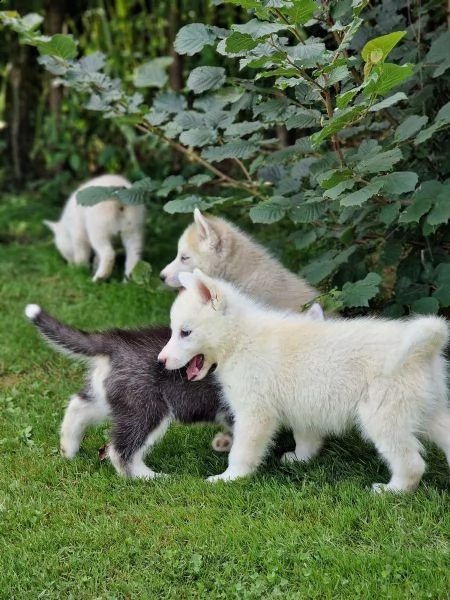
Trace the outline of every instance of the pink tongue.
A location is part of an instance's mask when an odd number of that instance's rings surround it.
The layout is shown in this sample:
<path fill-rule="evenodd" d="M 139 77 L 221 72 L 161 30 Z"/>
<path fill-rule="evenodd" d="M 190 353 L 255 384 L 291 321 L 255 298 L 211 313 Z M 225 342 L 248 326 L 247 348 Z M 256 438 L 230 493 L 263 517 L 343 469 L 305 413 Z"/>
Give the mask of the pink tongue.
<path fill-rule="evenodd" d="M 201 363 L 201 356 L 199 355 L 195 355 L 191 360 L 188 365 L 187 370 L 187 376 L 188 380 L 190 380 L 197 376 L 200 371 L 201 367 L 200 365 Z"/>

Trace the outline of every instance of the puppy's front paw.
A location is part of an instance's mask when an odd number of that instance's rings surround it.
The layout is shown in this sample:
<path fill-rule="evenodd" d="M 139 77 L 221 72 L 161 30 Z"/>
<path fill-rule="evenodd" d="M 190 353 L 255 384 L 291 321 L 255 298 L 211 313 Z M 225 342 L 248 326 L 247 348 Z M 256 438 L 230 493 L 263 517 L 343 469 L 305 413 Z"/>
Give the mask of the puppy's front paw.
<path fill-rule="evenodd" d="M 207 480 L 210 483 L 215 483 L 219 481 L 223 481 L 228 482 L 234 480 L 235 478 L 231 476 L 225 471 L 224 473 L 217 475 L 208 477 Z"/>
<path fill-rule="evenodd" d="M 379 494 L 387 493 L 402 494 L 409 493 L 414 490 L 410 490 L 392 486 L 390 483 L 386 484 L 382 483 L 372 483 L 372 492 Z"/>
<path fill-rule="evenodd" d="M 295 452 L 287 452 L 282 455 L 281 459 L 281 463 L 285 464 L 289 464 L 301 461 L 302 459 L 297 456 Z"/>
<path fill-rule="evenodd" d="M 226 471 L 221 474 L 208 477 L 207 481 L 213 483 L 219 481 L 224 481 L 229 482 L 250 475 L 253 471 L 250 469 L 232 469 L 228 468 Z"/>

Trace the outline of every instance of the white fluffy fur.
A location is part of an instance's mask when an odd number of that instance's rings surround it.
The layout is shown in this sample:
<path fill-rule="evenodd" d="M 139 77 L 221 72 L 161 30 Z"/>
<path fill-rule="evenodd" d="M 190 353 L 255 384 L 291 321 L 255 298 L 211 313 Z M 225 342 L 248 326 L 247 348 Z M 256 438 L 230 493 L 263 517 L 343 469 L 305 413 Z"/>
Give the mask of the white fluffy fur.
<path fill-rule="evenodd" d="M 418 486 L 425 468 L 417 435 L 423 435 L 437 444 L 445 453 L 450 465 L 450 411 L 447 398 L 446 363 L 441 353 L 448 340 L 448 326 L 445 319 L 431 316 L 391 321 L 372 318 L 318 321 L 306 316 L 279 312 L 262 307 L 224 281 L 212 279 L 197 271 L 180 274 L 180 280 L 186 290 L 179 294 L 171 310 L 172 337 L 159 356 L 169 370 L 181 367 L 198 354 L 204 354 L 204 365 L 195 378 L 202 379 L 213 362 L 217 364 L 216 374 L 235 418 L 234 435 L 227 471 L 209 480 L 230 480 L 250 474 L 259 466 L 277 429 L 282 425 L 292 428 L 296 443 L 295 452 L 284 455 L 284 461 L 307 460 L 318 452 L 327 434 L 339 434 L 355 424 L 364 437 L 372 441 L 390 468 L 392 476 L 388 484 L 374 484 L 374 490 L 412 491 Z"/>
<path fill-rule="evenodd" d="M 106 400 L 106 395 L 104 383 L 110 371 L 110 361 L 108 357 L 102 356 L 95 359 L 93 367 L 93 371 L 91 384 L 93 388 L 93 396 L 95 400 L 88 404 L 76 394 L 72 396 L 67 407 L 61 427 L 60 438 L 60 449 L 62 454 L 67 458 L 73 458 L 79 450 L 82 439 L 85 431 L 88 426 L 101 423 L 108 419 L 111 410 L 110 406 Z"/>
<path fill-rule="evenodd" d="M 35 304 L 31 304 L 27 305 L 25 310 L 25 314 L 29 320 L 30 319 L 32 321 L 38 316 L 41 311 L 41 307 L 39 305 Z"/>
<path fill-rule="evenodd" d="M 85 207 L 78 204 L 75 195 L 81 190 L 90 186 L 113 187 L 131 187 L 131 183 L 122 176 L 114 175 L 104 175 L 90 180 L 79 187 L 69 198 L 58 222 L 44 221 L 54 234 L 55 245 L 61 254 L 70 264 L 83 265 L 88 265 L 92 249 L 95 253 L 98 260 L 98 266 L 92 281 L 108 278 L 112 271 L 115 259 L 115 253 L 112 243 L 113 237 L 120 236 L 126 253 L 125 275 L 129 277 L 135 265 L 140 259 L 143 246 L 145 211 L 144 205 L 123 205 L 116 199 L 106 200 L 90 207 Z"/>
<path fill-rule="evenodd" d="M 202 215 L 199 209 L 194 209 L 194 222 L 183 233 L 178 243 L 177 257 L 161 271 L 161 278 L 170 287 L 180 287 L 179 273 L 186 271 L 192 272 L 196 268 L 213 277 L 220 277 L 234 284 L 255 299 L 276 308 L 300 311 L 303 305 L 312 301 L 319 294 L 306 281 L 290 272 L 271 256 L 269 252 L 234 225 L 220 218 Z"/>

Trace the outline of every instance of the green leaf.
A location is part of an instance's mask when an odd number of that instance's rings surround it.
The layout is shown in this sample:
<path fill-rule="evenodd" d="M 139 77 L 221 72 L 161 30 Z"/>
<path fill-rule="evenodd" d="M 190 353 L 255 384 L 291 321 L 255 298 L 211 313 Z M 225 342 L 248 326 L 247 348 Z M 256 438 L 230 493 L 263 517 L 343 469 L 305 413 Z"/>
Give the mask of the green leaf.
<path fill-rule="evenodd" d="M 441 263 L 435 268 L 433 276 L 436 282 L 440 284 L 445 283 L 450 285 L 450 263 Z"/>
<path fill-rule="evenodd" d="M 308 21 L 313 18 L 314 14 L 318 8 L 316 0 L 293 0 L 293 6 L 284 9 L 283 14 L 287 16 L 289 22 L 294 25 L 304 25 Z"/>
<path fill-rule="evenodd" d="M 167 197 L 173 190 L 181 191 L 185 181 L 184 177 L 181 175 L 171 175 L 162 181 L 161 185 L 158 188 L 156 192 L 156 196 L 161 197 Z"/>
<path fill-rule="evenodd" d="M 152 110 L 152 111 L 146 114 L 144 118 L 149 124 L 155 126 L 159 126 L 164 123 L 167 122 L 170 116 L 169 113 L 165 112 L 156 112 Z"/>
<path fill-rule="evenodd" d="M 50 41 L 37 43 L 37 48 L 40 54 L 45 55 L 50 55 L 58 57 L 65 60 L 70 60 L 75 58 L 77 54 L 77 43 L 70 35 L 56 34 L 51 37 Z"/>
<path fill-rule="evenodd" d="M 134 184 L 132 188 L 122 188 L 118 189 L 115 195 L 120 202 L 124 204 L 136 205 L 145 204 L 151 201 L 154 194 L 154 192 L 144 187 L 140 187 Z"/>
<path fill-rule="evenodd" d="M 335 169 L 328 171 L 323 171 L 317 175 L 317 179 L 321 187 L 325 189 L 329 189 L 335 187 L 339 183 L 351 179 L 352 173 L 350 169 Z"/>
<path fill-rule="evenodd" d="M 300 203 L 300 202 L 290 207 L 289 208 L 289 216 L 291 220 L 295 223 L 311 223 L 317 220 L 322 216 L 326 209 L 326 204 L 319 202 L 306 202 Z"/>
<path fill-rule="evenodd" d="M 287 119 L 286 124 L 286 128 L 289 130 L 295 128 L 308 128 L 315 127 L 319 124 L 319 120 L 321 115 L 319 111 L 310 109 L 296 108 L 294 113 Z"/>
<path fill-rule="evenodd" d="M 434 278 L 437 287 L 433 293 L 433 297 L 437 299 L 441 307 L 446 307 L 450 306 L 450 263 L 440 263 L 436 268 L 434 272 Z"/>
<path fill-rule="evenodd" d="M 450 286 L 447 282 L 447 284 L 440 284 L 433 293 L 433 297 L 438 301 L 441 307 L 450 307 Z"/>
<path fill-rule="evenodd" d="M 401 204 L 400 202 L 393 202 L 383 207 L 382 207 L 379 213 L 379 219 L 383 224 L 388 225 L 394 222 L 397 218 L 400 212 Z"/>
<path fill-rule="evenodd" d="M 0 22 L 1 22 L 15 31 L 19 33 L 31 32 L 36 29 L 44 21 L 44 17 L 36 13 L 29 13 L 21 18 L 17 11 L 0 11 Z"/>
<path fill-rule="evenodd" d="M 186 100 L 183 96 L 172 91 L 161 91 L 157 93 L 153 102 L 153 108 L 156 112 L 167 113 L 171 114 L 174 113 L 178 113 L 184 110 L 186 106 Z"/>
<path fill-rule="evenodd" d="M 253 49 L 258 45 L 258 41 L 255 41 L 250 34 L 246 33 L 241 33 L 238 31 L 234 31 L 225 41 L 225 49 L 227 53 L 231 53 L 235 55 L 243 55 L 245 56 L 247 52 Z"/>
<path fill-rule="evenodd" d="M 246 140 L 235 140 L 218 147 L 210 147 L 203 150 L 202 157 L 209 161 L 219 161 L 230 158 L 248 158 L 259 151 L 259 145 L 253 142 Z"/>
<path fill-rule="evenodd" d="M 433 205 L 436 199 L 442 190 L 442 185 L 439 181 L 433 180 L 423 182 L 413 195 L 411 204 L 399 215 L 399 223 L 405 223 L 418 222 L 423 215 L 428 212 Z"/>
<path fill-rule="evenodd" d="M 203 184 L 208 182 L 212 180 L 212 176 L 208 174 L 205 174 L 201 173 L 191 177 L 188 181 L 189 184 L 201 187 Z"/>
<path fill-rule="evenodd" d="M 290 58 L 297 66 L 314 67 L 317 62 L 323 63 L 328 53 L 324 43 L 313 38 L 304 43 L 300 43 L 295 46 L 286 48 L 286 51 Z"/>
<path fill-rule="evenodd" d="M 131 279 L 134 283 L 138 285 L 147 286 L 150 284 L 152 269 L 150 263 L 140 260 L 134 267 L 131 273 Z"/>
<path fill-rule="evenodd" d="M 313 285 L 317 285 L 326 278 L 330 276 L 338 267 L 347 262 L 349 258 L 356 250 L 356 246 L 352 246 L 336 254 L 332 251 L 328 252 L 321 257 L 317 258 L 310 264 L 305 267 L 301 270 L 301 274 L 307 281 Z"/>
<path fill-rule="evenodd" d="M 436 67 L 433 73 L 432 77 L 435 78 L 443 74 L 450 66 L 450 54 L 449 50 L 450 44 L 450 31 L 447 30 L 433 40 L 429 51 L 425 57 L 425 64 L 429 65 L 433 65 Z"/>
<path fill-rule="evenodd" d="M 382 187 L 382 183 L 373 180 L 369 184 L 362 188 L 356 191 L 344 196 L 340 201 L 341 206 L 347 207 L 352 206 L 360 206 L 379 192 Z"/>
<path fill-rule="evenodd" d="M 344 80 L 349 78 L 350 72 L 346 65 L 341 65 L 343 66 L 339 66 L 331 71 L 327 79 L 324 79 L 324 83 L 326 87 L 330 87 Z"/>
<path fill-rule="evenodd" d="M 380 62 L 384 61 L 393 48 L 394 48 L 405 35 L 406 31 L 398 31 L 375 38 L 366 43 L 362 50 L 361 55 L 365 62 Z M 377 61 L 373 60 L 374 55 L 380 57 Z"/>
<path fill-rule="evenodd" d="M 174 48 L 177 53 L 181 55 L 187 54 L 187 55 L 191 56 L 199 52 L 207 45 L 213 45 L 216 40 L 216 36 L 209 26 L 199 23 L 194 23 L 182 27 L 178 32 L 174 44 Z"/>
<path fill-rule="evenodd" d="M 341 110 L 347 107 L 347 106 L 353 99 L 356 94 L 359 93 L 360 89 L 359 88 L 356 88 L 349 90 L 340 94 L 336 97 L 336 104 L 337 108 Z"/>
<path fill-rule="evenodd" d="M 69 66 L 66 62 L 56 57 L 47 55 L 37 57 L 37 62 L 41 65 L 49 72 L 55 75 L 64 75 L 68 72 Z"/>
<path fill-rule="evenodd" d="M 310 230 L 308 231 L 297 231 L 290 235 L 288 239 L 294 243 L 296 249 L 299 250 L 305 249 L 315 242 L 317 238 L 316 230 Z"/>
<path fill-rule="evenodd" d="M 450 101 L 443 106 L 441 108 L 438 112 L 435 119 L 435 122 L 441 125 L 441 124 L 445 124 L 450 123 Z"/>
<path fill-rule="evenodd" d="M 439 307 L 439 303 L 437 299 L 433 297 L 425 297 L 414 301 L 411 306 L 412 312 L 420 314 L 437 314 Z"/>
<path fill-rule="evenodd" d="M 76 195 L 77 203 L 83 206 L 92 206 L 100 202 L 112 199 L 114 196 L 116 191 L 121 188 L 114 187 L 96 186 L 90 186 L 77 192 Z"/>
<path fill-rule="evenodd" d="M 356 165 L 355 170 L 360 173 L 377 173 L 383 171 L 388 171 L 392 170 L 394 164 L 402 160 L 403 156 L 401 151 L 399 148 L 395 148 L 384 152 L 380 152 L 375 155 L 370 157 L 365 160 L 362 160 Z"/>
<path fill-rule="evenodd" d="M 381 283 L 382 279 L 377 273 L 371 272 L 362 280 L 353 283 L 349 282 L 345 283 L 342 289 L 342 300 L 345 307 L 361 307 L 359 306 L 368 307 L 369 305 L 369 300 L 375 297 L 379 291 L 379 284 Z"/>
<path fill-rule="evenodd" d="M 411 115 L 406 118 L 397 128 L 394 134 L 394 138 L 396 142 L 402 142 L 416 134 L 428 121 L 428 116 Z"/>
<path fill-rule="evenodd" d="M 249 134 L 253 133 L 258 130 L 265 129 L 267 125 L 259 121 L 252 121 L 254 122 L 246 121 L 231 124 L 224 132 L 225 137 L 242 137 Z"/>
<path fill-rule="evenodd" d="M 170 214 L 179 213 L 192 213 L 195 207 L 201 210 L 205 210 L 216 204 L 220 204 L 226 202 L 228 198 L 220 197 L 202 197 L 195 195 L 191 195 L 167 202 L 164 206 L 164 210 Z"/>
<path fill-rule="evenodd" d="M 250 208 L 249 215 L 253 223 L 258 223 L 269 224 L 277 222 L 285 216 L 286 211 L 285 207 L 269 202 L 262 202 L 257 205 Z"/>
<path fill-rule="evenodd" d="M 104 53 L 96 51 L 88 55 L 84 56 L 78 61 L 78 65 L 81 71 L 85 73 L 91 74 L 97 72 L 104 67 L 106 60 L 106 56 Z"/>
<path fill-rule="evenodd" d="M 366 109 L 365 105 L 360 105 L 356 106 L 350 107 L 341 111 L 336 111 L 335 116 L 326 123 L 322 130 L 312 135 L 311 139 L 315 147 L 317 146 L 323 141 L 344 129 L 358 119 Z"/>
<path fill-rule="evenodd" d="M 390 195 L 399 195 L 404 193 L 414 191 L 418 181 L 418 176 L 416 173 L 407 171 L 398 171 L 376 178 L 371 181 L 381 181 L 383 192 Z"/>
<path fill-rule="evenodd" d="M 391 106 L 403 100 L 407 100 L 408 99 L 405 93 L 401 92 L 398 92 L 393 95 L 373 105 L 369 108 L 369 112 L 376 112 L 382 110 Z"/>
<path fill-rule="evenodd" d="M 388 93 L 391 89 L 401 84 L 413 75 L 413 65 L 409 64 L 402 65 L 398 65 L 390 63 L 382 63 L 375 66 L 371 73 L 371 77 L 363 91 L 363 96 L 383 96 Z"/>
<path fill-rule="evenodd" d="M 226 73 L 224 67 L 215 67 L 203 66 L 195 68 L 191 71 L 187 80 L 186 85 L 188 89 L 194 91 L 194 93 L 199 94 L 209 90 L 215 90 L 222 86 L 226 79 Z"/>
<path fill-rule="evenodd" d="M 450 216 L 450 180 L 447 180 L 446 184 L 442 185 L 441 191 L 435 200 L 434 205 L 428 214 L 426 220 L 428 224 L 434 226 L 448 223 Z"/>
<path fill-rule="evenodd" d="M 238 32 L 242 34 L 248 34 L 255 40 L 260 39 L 277 32 L 283 30 L 287 29 L 289 26 L 286 24 L 282 24 L 272 23 L 265 21 L 261 21 L 254 18 L 244 24 L 238 24 L 232 25 L 233 31 Z"/>
<path fill-rule="evenodd" d="M 417 146 L 426 141 L 433 136 L 436 131 L 440 129 L 439 124 L 435 123 L 434 124 L 423 130 L 417 135 L 413 143 Z"/>
<path fill-rule="evenodd" d="M 177 114 L 174 120 L 175 123 L 183 129 L 194 129 L 202 127 L 204 124 L 204 114 L 194 111 L 184 111 Z"/>
<path fill-rule="evenodd" d="M 342 181 L 333 187 L 325 191 L 323 195 L 325 199 L 326 198 L 333 200 L 337 199 L 344 191 L 351 189 L 356 185 L 356 181 L 353 179 L 350 180 Z"/>
<path fill-rule="evenodd" d="M 168 82 L 168 75 L 166 70 L 173 62 L 173 57 L 160 57 L 143 64 L 136 68 L 134 74 L 134 85 L 137 87 L 151 87 L 162 88 Z"/>
<path fill-rule="evenodd" d="M 182 144 L 189 147 L 202 147 L 208 144 L 214 143 L 217 139 L 217 131 L 204 127 L 184 131 L 181 133 L 179 139 Z"/>

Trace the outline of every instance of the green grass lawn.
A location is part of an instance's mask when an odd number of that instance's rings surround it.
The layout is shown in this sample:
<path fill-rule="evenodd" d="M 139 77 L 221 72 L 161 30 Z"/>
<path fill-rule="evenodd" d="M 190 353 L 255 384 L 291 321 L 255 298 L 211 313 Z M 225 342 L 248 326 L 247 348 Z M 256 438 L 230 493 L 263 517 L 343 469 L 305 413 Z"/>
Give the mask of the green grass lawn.
<path fill-rule="evenodd" d="M 209 444 L 216 429 L 209 426 L 173 426 L 147 460 L 153 469 L 171 474 L 170 478 L 149 482 L 121 480 L 108 463 L 98 461 L 97 450 L 109 436 L 107 426 L 89 430 L 78 458 L 68 462 L 58 454 L 58 430 L 67 398 L 81 386 L 84 367 L 48 348 L 22 314 L 27 303 L 38 303 L 62 320 L 87 328 L 166 323 L 173 294 L 156 289 L 154 293 L 133 284 L 121 285 L 119 273 L 110 284 L 91 284 L 88 272 L 68 268 L 58 256 L 40 224 L 41 210 L 20 200 L 0 208 L 0 327 L 0 599 L 201 599 L 398 598 L 450 598 L 450 502 L 447 467 L 443 455 L 431 449 L 428 454 L 428 470 L 417 493 L 411 496 L 375 495 L 368 490 L 373 481 L 385 481 L 389 475 L 371 447 L 354 435 L 328 442 L 319 457 L 305 466 L 280 466 L 278 456 L 292 444 L 289 435 L 281 435 L 267 461 L 254 477 L 234 483 L 210 485 L 204 477 L 223 471 L 227 459 L 213 452 Z M 165 216 L 150 220 L 148 255 L 156 271 L 172 258 L 176 245 L 176 235 L 185 223 L 171 225 L 173 240 L 164 235 L 164 221 L 178 218 Z"/>

